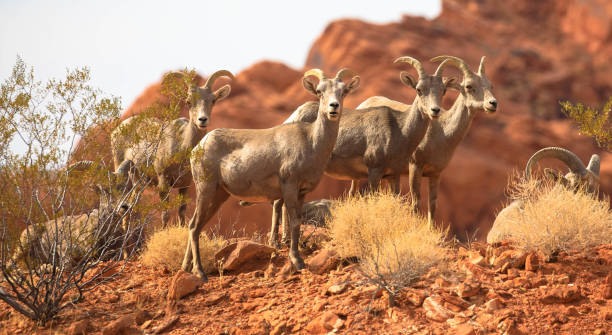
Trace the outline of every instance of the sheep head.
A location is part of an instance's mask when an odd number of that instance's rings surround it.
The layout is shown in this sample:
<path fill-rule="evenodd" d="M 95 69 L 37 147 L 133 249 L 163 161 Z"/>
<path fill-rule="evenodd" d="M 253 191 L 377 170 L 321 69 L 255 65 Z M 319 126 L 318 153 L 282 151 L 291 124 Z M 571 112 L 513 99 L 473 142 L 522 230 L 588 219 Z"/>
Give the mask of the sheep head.
<path fill-rule="evenodd" d="M 407 56 L 396 58 L 395 63 L 403 62 L 411 64 L 417 70 L 418 76 L 417 81 L 405 71 L 400 72 L 400 80 L 405 84 L 415 89 L 417 93 L 413 105 L 417 106 L 421 112 L 431 119 L 436 119 L 440 117 L 442 100 L 447 88 L 452 87 L 455 80 L 454 78 L 442 78 L 443 63 L 439 66 L 433 76 L 426 73 L 421 63 L 417 59 Z"/>
<path fill-rule="evenodd" d="M 215 103 L 225 98 L 229 95 L 231 88 L 228 83 L 215 91 L 212 90 L 212 86 L 218 78 L 224 76 L 234 80 L 234 76 L 227 70 L 219 70 L 211 75 L 203 86 L 191 85 L 188 89 L 188 95 L 186 101 L 189 111 L 189 118 L 191 123 L 201 130 L 206 130 L 209 123 L 212 110 Z M 185 80 L 187 75 L 183 72 L 178 72 L 174 71 L 169 73 L 164 77 L 164 81 L 169 80 Z"/>
<path fill-rule="evenodd" d="M 485 63 L 486 57 L 482 56 L 477 74 L 472 72 L 464 61 L 458 57 L 450 56 L 438 56 L 431 59 L 431 61 L 436 62 L 442 61 L 441 66 L 445 65 L 443 61 L 447 61 L 446 65 L 450 65 L 460 70 L 463 75 L 463 80 L 458 89 L 460 93 L 464 96 L 466 106 L 471 110 L 478 111 L 483 110 L 488 113 L 496 113 L 498 104 L 495 97 L 492 92 L 492 85 L 486 76 L 485 71 Z"/>
<path fill-rule="evenodd" d="M 588 165 L 585 167 L 581 160 L 575 154 L 568 150 L 557 147 L 547 147 L 536 152 L 528 161 L 525 171 L 525 176 L 528 180 L 531 176 L 531 172 L 534 165 L 541 160 L 549 157 L 558 159 L 567 165 L 570 171 L 564 175 L 560 172 L 553 169 L 545 168 L 544 171 L 545 175 L 560 183 L 569 189 L 576 191 L 582 188 L 589 193 L 593 193 L 597 192 L 599 184 L 600 156 L 596 154 L 592 155 Z"/>
<path fill-rule="evenodd" d="M 360 77 L 350 70 L 345 68 L 339 71 L 334 78 L 327 78 L 321 69 L 314 69 L 307 71 L 304 75 L 302 83 L 307 90 L 319 98 L 319 113 L 323 112 L 328 120 L 339 120 L 343 109 L 343 100 L 346 95 L 358 87 L 360 82 Z M 350 81 L 346 84 L 342 79 L 347 76 L 351 77 Z M 318 84 L 313 81 L 312 77 L 319 79 Z"/>
<path fill-rule="evenodd" d="M 114 212 L 121 214 L 125 213 L 130 207 L 127 194 L 132 190 L 132 184 L 130 176 L 130 172 L 134 172 L 134 163 L 130 160 L 124 160 L 114 173 L 100 167 L 96 167 L 104 172 L 108 173 L 108 183 L 100 183 L 93 186 L 100 199 L 99 208 L 101 212 L 113 213 Z M 79 161 L 69 166 L 67 170 L 68 174 L 80 171 L 82 172 L 94 168 L 94 162 L 90 161 Z"/>

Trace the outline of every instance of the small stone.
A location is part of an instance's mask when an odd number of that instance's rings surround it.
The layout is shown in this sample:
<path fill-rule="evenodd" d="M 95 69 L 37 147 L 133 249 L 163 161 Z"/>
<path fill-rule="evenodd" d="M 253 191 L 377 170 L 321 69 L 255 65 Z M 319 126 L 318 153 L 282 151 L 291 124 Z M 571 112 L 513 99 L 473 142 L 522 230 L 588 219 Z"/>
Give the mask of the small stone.
<path fill-rule="evenodd" d="M 328 272 L 334 269 L 338 266 L 340 259 L 335 250 L 331 249 L 323 249 L 317 253 L 314 257 L 313 256 L 308 264 L 308 270 L 313 273 L 320 275 L 324 273 Z"/>
<path fill-rule="evenodd" d="M 269 246 L 259 243 L 253 241 L 243 240 L 229 245 L 218 251 L 215 255 L 215 262 L 223 261 L 223 270 L 230 271 L 239 270 L 244 264 L 256 262 L 258 260 L 269 260 L 271 255 L 276 250 Z"/>
<path fill-rule="evenodd" d="M 457 295 L 462 298 L 466 298 L 471 297 L 476 295 L 480 292 L 481 288 L 479 284 L 471 281 L 467 281 L 458 285 L 457 284 L 456 291 Z"/>
<path fill-rule="evenodd" d="M 440 296 L 430 296 L 424 300 L 423 304 L 423 308 L 426 312 L 426 316 L 430 319 L 435 321 L 444 322 L 448 319 L 454 317 L 454 312 L 444 306 L 444 298 Z"/>
<path fill-rule="evenodd" d="M 173 278 L 168 291 L 167 300 L 178 300 L 187 295 L 195 291 L 203 282 L 198 276 L 179 270 Z"/>
<path fill-rule="evenodd" d="M 476 335 L 476 333 L 474 329 L 471 325 L 467 323 L 465 323 L 458 325 L 454 330 L 454 335 Z"/>
<path fill-rule="evenodd" d="M 126 329 L 130 327 L 134 324 L 134 319 L 132 315 L 125 315 L 113 321 L 104 327 L 102 329 L 102 335 L 116 335 L 122 333 Z"/>
<path fill-rule="evenodd" d="M 539 262 L 539 258 L 535 252 L 533 252 L 528 254 L 525 260 L 525 270 L 534 272 L 538 270 L 540 266 Z"/>
<path fill-rule="evenodd" d="M 306 327 L 307 331 L 312 334 L 325 334 L 332 330 L 337 329 L 343 325 L 343 320 L 340 319 L 339 316 L 332 312 L 328 311 L 317 317 L 310 322 Z"/>
<path fill-rule="evenodd" d="M 499 298 L 495 298 L 490 300 L 485 303 L 485 309 L 488 313 L 492 313 L 495 311 L 500 309 L 504 307 L 504 303 Z"/>
<path fill-rule="evenodd" d="M 89 320 L 86 319 L 74 322 L 67 328 L 66 333 L 68 335 L 78 335 L 87 334 L 90 327 L 90 325 Z"/>
<path fill-rule="evenodd" d="M 146 321 L 150 319 L 151 319 L 151 315 L 147 311 L 141 310 L 139 310 L 133 314 L 134 320 L 137 325 L 141 325 Z"/>
<path fill-rule="evenodd" d="M 206 305 L 204 306 L 212 306 L 217 304 L 227 297 L 227 295 L 224 291 L 224 293 L 219 293 L 211 294 L 206 300 L 204 304 Z"/>
<path fill-rule="evenodd" d="M 611 273 L 605 278 L 604 282 L 604 286 L 603 288 L 602 295 L 603 299 L 612 299 L 612 273 Z"/>
<path fill-rule="evenodd" d="M 596 335 L 605 335 L 606 333 L 607 332 L 603 329 L 599 329 L 595 330 L 593 334 Z"/>
<path fill-rule="evenodd" d="M 343 293 L 347 288 L 348 287 L 348 283 L 344 282 L 345 283 L 336 284 L 329 286 L 326 290 L 326 294 L 331 295 L 335 295 Z"/>
<path fill-rule="evenodd" d="M 420 290 L 411 289 L 406 291 L 406 296 L 407 300 L 415 306 L 418 307 L 422 305 L 424 300 L 425 300 L 426 296 L 425 292 Z"/>
<path fill-rule="evenodd" d="M 575 301 L 581 298 L 580 289 L 576 286 L 566 286 L 553 288 L 547 291 L 540 299 L 541 302 L 547 304 L 563 303 L 567 303 Z"/>
<path fill-rule="evenodd" d="M 179 319 L 179 315 L 173 314 L 175 315 L 171 315 L 163 322 L 157 327 L 153 329 L 153 333 L 155 334 L 159 334 L 165 332 L 171 328 Z"/>

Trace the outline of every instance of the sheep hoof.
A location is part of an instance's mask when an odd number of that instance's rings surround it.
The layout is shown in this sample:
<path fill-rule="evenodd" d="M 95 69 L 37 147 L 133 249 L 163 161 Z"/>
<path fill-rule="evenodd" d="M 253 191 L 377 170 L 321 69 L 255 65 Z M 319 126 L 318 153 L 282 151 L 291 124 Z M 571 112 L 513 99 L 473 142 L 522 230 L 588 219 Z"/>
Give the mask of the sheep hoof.
<path fill-rule="evenodd" d="M 295 267 L 298 271 L 303 269 L 306 267 L 305 263 L 302 258 L 298 256 L 290 255 L 290 260 Z"/>

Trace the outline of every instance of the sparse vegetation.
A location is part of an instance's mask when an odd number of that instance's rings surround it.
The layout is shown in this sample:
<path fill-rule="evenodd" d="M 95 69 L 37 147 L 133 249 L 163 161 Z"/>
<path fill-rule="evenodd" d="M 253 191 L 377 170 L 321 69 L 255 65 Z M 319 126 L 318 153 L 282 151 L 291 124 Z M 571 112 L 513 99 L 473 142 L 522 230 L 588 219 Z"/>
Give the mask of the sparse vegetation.
<path fill-rule="evenodd" d="M 155 232 L 146 243 L 145 250 L 142 255 L 142 263 L 151 267 L 160 267 L 165 266 L 171 271 L 176 271 L 180 269 L 187 244 L 189 230 L 187 227 L 175 226 L 170 226 L 162 230 Z M 201 234 L 199 243 L 201 256 L 203 260 L 204 270 L 208 273 L 215 271 L 217 267 L 214 261 L 214 254 L 224 246 L 224 240 L 219 237 L 208 238 L 207 234 Z"/>
<path fill-rule="evenodd" d="M 90 85 L 90 73 L 87 67 L 67 71 L 64 79 L 51 79 L 44 83 L 36 79 L 33 71 L 18 57 L 11 73 L 0 85 L 0 221 L 0 269 L 3 281 L 0 291 L 0 299 L 25 316 L 43 325 L 57 316 L 59 312 L 83 299 L 84 293 L 113 278 L 120 272 L 137 249 L 142 237 L 143 227 L 149 223 L 147 212 L 135 212 L 134 206 L 140 198 L 148 181 L 144 178 L 134 178 L 130 184 L 126 182 L 131 164 L 128 160 L 115 173 L 103 159 L 109 145 L 100 138 L 107 138 L 119 119 L 121 108 L 120 99 L 106 94 Z M 119 269 L 109 276 L 103 275 L 111 269 Z"/>
<path fill-rule="evenodd" d="M 585 105 L 581 103 L 573 104 L 568 101 L 561 102 L 562 112 L 571 119 L 578 123 L 579 127 L 579 131 L 583 134 L 591 136 L 601 148 L 609 150 L 612 149 L 612 125 L 610 119 L 610 114 L 612 114 L 612 98 L 611 96 L 601 110 Z"/>
<path fill-rule="evenodd" d="M 337 244 L 341 257 L 358 257 L 363 274 L 375 284 L 389 293 L 389 304 L 393 306 L 393 299 L 399 291 L 414 281 L 431 267 L 441 263 L 444 256 L 444 231 L 430 229 L 426 218 L 414 213 L 410 204 L 406 198 L 386 192 L 369 195 L 350 197 L 340 201 L 332 208 L 332 216 L 328 224 L 333 241 Z"/>
<path fill-rule="evenodd" d="M 528 181 L 521 178 L 514 178 L 510 186 L 511 197 L 515 199 L 523 199 L 524 210 L 511 212 L 512 215 L 504 216 L 502 222 L 497 222 L 499 233 L 499 238 L 510 238 L 520 247 L 526 250 L 538 250 L 548 257 L 561 250 L 583 250 L 603 243 L 612 243 L 612 213 L 609 206 L 609 200 L 607 196 L 600 200 L 597 195 L 580 190 L 576 191 L 569 189 L 560 183 L 547 178 L 543 180 L 532 179 Z"/>

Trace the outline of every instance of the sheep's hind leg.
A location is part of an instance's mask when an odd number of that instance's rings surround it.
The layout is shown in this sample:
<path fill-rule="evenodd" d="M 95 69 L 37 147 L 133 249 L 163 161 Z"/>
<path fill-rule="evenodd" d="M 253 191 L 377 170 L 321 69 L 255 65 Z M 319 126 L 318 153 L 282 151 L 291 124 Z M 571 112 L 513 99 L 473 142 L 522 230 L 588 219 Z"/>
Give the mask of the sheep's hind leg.
<path fill-rule="evenodd" d="M 272 206 L 273 204 L 273 211 L 272 216 L 271 229 L 269 239 L 269 245 L 275 248 L 279 248 L 280 246 L 278 239 L 278 227 L 281 220 L 282 222 L 282 212 L 283 202 L 282 198 L 277 200 L 273 201 Z M 284 226 L 283 229 L 284 231 Z"/>

